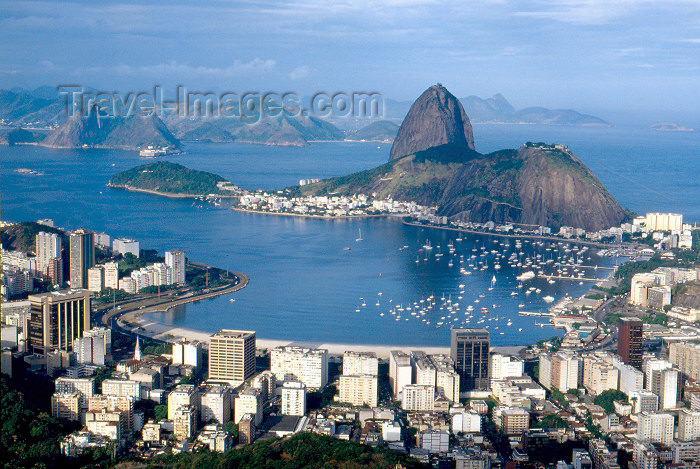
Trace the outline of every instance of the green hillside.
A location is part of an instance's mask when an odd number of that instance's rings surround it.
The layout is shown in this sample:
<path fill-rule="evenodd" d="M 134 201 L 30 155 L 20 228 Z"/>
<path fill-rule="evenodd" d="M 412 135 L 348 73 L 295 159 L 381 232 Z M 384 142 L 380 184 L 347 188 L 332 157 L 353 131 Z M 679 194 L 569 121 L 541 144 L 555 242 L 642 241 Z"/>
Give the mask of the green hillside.
<path fill-rule="evenodd" d="M 168 194 L 199 195 L 217 194 L 229 196 L 230 192 L 219 189 L 217 183 L 226 181 L 223 177 L 208 172 L 190 169 L 182 165 L 166 161 L 158 162 L 139 166 L 117 174 L 110 179 L 109 186 L 130 189 L 137 189 L 153 191 Z"/>

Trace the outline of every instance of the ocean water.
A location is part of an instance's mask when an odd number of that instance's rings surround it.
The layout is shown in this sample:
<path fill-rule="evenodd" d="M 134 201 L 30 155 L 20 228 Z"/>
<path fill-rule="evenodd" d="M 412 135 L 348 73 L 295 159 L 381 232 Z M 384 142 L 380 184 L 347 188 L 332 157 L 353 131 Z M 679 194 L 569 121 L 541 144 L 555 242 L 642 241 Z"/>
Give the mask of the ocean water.
<path fill-rule="evenodd" d="M 127 192 L 104 187 L 112 174 L 146 162 L 133 152 L 106 150 L 57 151 L 30 146 L 0 147 L 0 204 L 2 220 L 55 219 L 57 225 L 70 229 L 83 227 L 138 239 L 143 247 L 165 250 L 182 247 L 191 259 L 245 272 L 252 278 L 249 286 L 237 294 L 194 303 L 152 317 L 160 321 L 213 332 L 224 327 L 256 330 L 259 337 L 303 341 L 425 346 L 449 344 L 449 325 L 489 326 L 494 346 L 525 344 L 560 333 L 549 327 L 537 327 L 543 319 L 519 316 L 518 311 L 538 311 L 547 307 L 543 296 L 581 295 L 590 285 L 561 280 L 552 285 L 538 278 L 518 290 L 515 271 L 502 261 L 500 270 L 494 269 L 495 251 L 548 258 L 573 255 L 566 247 L 525 244 L 516 250 L 514 241 L 498 243 L 487 237 L 467 236 L 459 243 L 454 233 L 405 226 L 397 219 L 319 220 L 238 213 L 206 203 Z M 483 153 L 532 141 L 567 144 L 595 173 L 622 205 L 642 213 L 648 211 L 682 212 L 688 220 L 700 220 L 700 163 L 697 157 L 700 141 L 699 133 L 677 133 L 618 128 L 609 129 L 504 125 L 475 125 L 476 148 Z M 168 158 L 189 167 L 215 172 L 246 188 L 279 189 L 296 183 L 302 178 L 335 176 L 385 163 L 391 145 L 371 143 L 318 143 L 302 148 L 233 144 L 189 144 L 185 153 Z M 581 255 L 586 265 L 610 266 L 615 260 L 598 257 L 592 249 Z M 586 277 L 603 277 L 610 271 L 586 269 Z M 463 256 L 470 275 L 460 275 L 459 256 Z M 456 246 L 451 268 L 446 245 L 451 242 Z M 17 174 L 18 167 L 40 171 L 42 175 Z M 435 248 L 427 255 L 420 247 L 429 240 Z M 542 289 L 541 294 L 523 294 L 531 286 Z M 476 255 L 475 270 L 468 266 L 471 255 Z M 432 295 L 436 304 L 430 310 L 425 306 Z M 479 314 L 480 307 L 488 307 L 490 314 Z M 487 270 L 480 270 L 479 261 L 487 263 Z M 470 319 L 465 308 L 475 308 Z M 363 242 L 355 242 L 361 229 Z M 488 289 L 495 274 L 494 290 Z M 436 257 L 438 244 L 443 257 Z M 482 247 L 490 253 L 481 257 Z"/>

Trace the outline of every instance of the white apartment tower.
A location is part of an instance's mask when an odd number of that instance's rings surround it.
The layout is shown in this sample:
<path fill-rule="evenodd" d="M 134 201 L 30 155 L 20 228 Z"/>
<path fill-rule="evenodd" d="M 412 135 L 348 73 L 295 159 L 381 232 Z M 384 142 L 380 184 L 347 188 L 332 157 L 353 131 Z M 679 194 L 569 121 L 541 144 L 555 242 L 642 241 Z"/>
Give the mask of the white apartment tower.
<path fill-rule="evenodd" d="M 298 381 L 304 383 L 308 389 L 314 391 L 322 388 L 326 385 L 328 378 L 328 351 L 325 349 L 314 349 L 295 346 L 280 346 L 274 348 L 271 352 L 271 370 L 278 381 Z"/>
<path fill-rule="evenodd" d="M 389 364 L 389 377 L 394 399 L 401 400 L 401 393 L 404 387 L 413 383 L 411 359 L 409 355 L 404 352 L 397 350 L 390 351 Z"/>
<path fill-rule="evenodd" d="M 172 281 L 174 283 L 181 284 L 185 284 L 185 270 L 186 264 L 185 251 L 180 250 L 165 251 L 165 264 L 171 269 Z"/>
<path fill-rule="evenodd" d="M 306 414 L 306 387 L 304 383 L 290 381 L 283 384 L 281 398 L 281 412 L 283 415 L 302 416 Z"/>
<path fill-rule="evenodd" d="M 649 443 L 661 443 L 668 446 L 672 443 L 674 431 L 674 419 L 672 414 L 664 413 L 654 413 L 642 412 L 638 417 L 638 424 L 637 439 L 642 442 Z"/>

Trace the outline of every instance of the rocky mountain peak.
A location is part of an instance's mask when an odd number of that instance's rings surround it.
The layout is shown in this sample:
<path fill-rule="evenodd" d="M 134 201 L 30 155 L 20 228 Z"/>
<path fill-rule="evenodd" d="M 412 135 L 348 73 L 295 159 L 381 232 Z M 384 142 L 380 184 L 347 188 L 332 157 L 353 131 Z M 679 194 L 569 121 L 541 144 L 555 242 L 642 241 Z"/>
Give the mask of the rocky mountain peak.
<path fill-rule="evenodd" d="M 390 153 L 390 161 L 421 151 L 444 144 L 455 144 L 469 150 L 475 150 L 472 126 L 468 117 L 460 101 L 440 83 L 429 88 L 413 103 L 398 132 Z M 467 151 L 465 155 L 471 154 Z"/>

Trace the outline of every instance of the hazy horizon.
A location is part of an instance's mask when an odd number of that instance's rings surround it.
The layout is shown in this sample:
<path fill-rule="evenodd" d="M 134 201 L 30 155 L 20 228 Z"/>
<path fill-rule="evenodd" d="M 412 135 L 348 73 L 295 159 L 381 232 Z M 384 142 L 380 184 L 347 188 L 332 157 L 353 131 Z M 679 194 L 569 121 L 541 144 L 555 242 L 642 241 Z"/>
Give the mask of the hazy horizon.
<path fill-rule="evenodd" d="M 700 51 L 700 1 L 676 0 L 661 3 L 648 0 L 576 0 L 544 1 L 486 0 L 475 5 L 428 0 L 344 1 L 327 4 L 317 0 L 253 3 L 210 0 L 196 5 L 177 0 L 156 8 L 130 0 L 105 2 L 99 6 L 82 0 L 55 3 L 42 1 L 7 1 L 0 4 L 0 88 L 33 88 L 44 85 L 77 84 L 122 92 L 148 90 L 157 84 L 167 88 L 182 84 L 192 89 L 209 90 L 297 92 L 301 95 L 322 91 L 378 91 L 390 100 L 413 101 L 425 88 L 440 81 L 457 97 L 475 95 L 486 99 L 500 92 L 518 109 L 533 106 L 575 110 L 615 122 L 621 115 L 644 122 L 673 120 L 686 125 L 699 123 L 700 95 L 697 91 Z"/>

